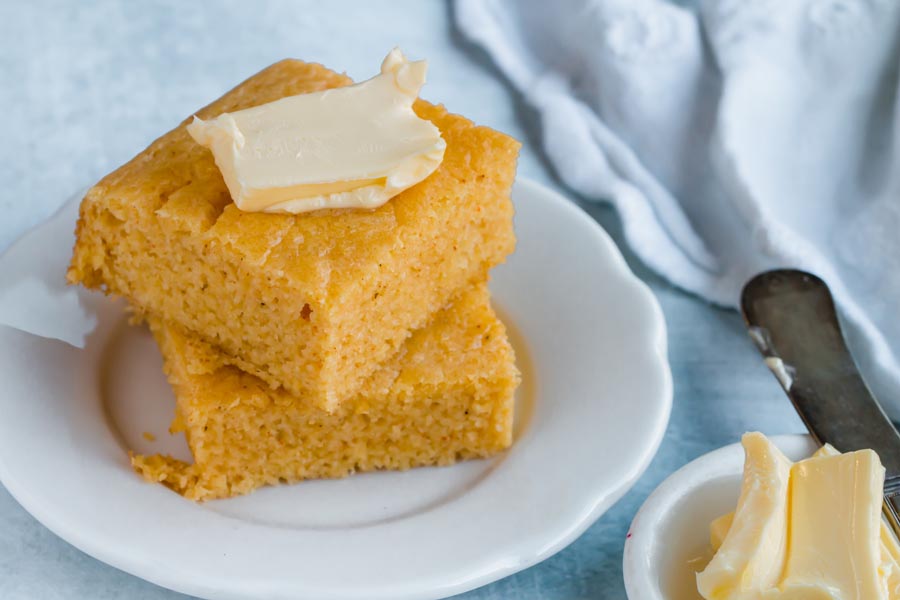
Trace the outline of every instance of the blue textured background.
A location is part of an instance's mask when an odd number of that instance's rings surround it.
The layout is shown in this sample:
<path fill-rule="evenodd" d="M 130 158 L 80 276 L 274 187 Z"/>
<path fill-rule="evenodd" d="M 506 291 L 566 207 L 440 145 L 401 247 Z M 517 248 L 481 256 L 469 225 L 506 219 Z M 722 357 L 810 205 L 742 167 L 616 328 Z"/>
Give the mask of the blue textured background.
<path fill-rule="evenodd" d="M 288 56 L 321 62 L 361 79 L 373 75 L 385 51 L 398 44 L 412 57 L 430 60 L 430 80 L 423 94 L 476 121 L 514 135 L 524 143 L 519 173 L 561 190 L 580 203 L 621 243 L 619 220 L 608 208 L 586 205 L 560 186 L 541 158 L 535 116 L 515 98 L 481 51 L 465 42 L 452 26 L 449 6 L 437 1 L 246 2 L 0 1 L 0 114 L 4 115 L 5 143 L 0 143 L 0 175 L 5 183 L 0 199 L 0 250 L 50 213 L 73 192 L 89 184 L 128 159 L 186 115 L 260 68 Z M 651 286 L 665 311 L 669 332 L 669 350 L 675 385 L 674 409 L 668 432 L 657 457 L 637 485 L 575 543 L 542 564 L 463 596 L 471 599 L 532 598 L 624 598 L 620 560 L 628 524 L 643 500 L 666 475 L 706 451 L 737 440 L 743 431 L 756 428 L 770 434 L 801 431 L 802 426 L 747 339 L 736 313 L 719 310 L 677 291 L 636 263 L 623 247 L 632 269 Z M 30 517 L 0 485 L 0 599 L 28 599 L 117 598 L 170 599 L 183 597 L 106 566 L 63 542 Z"/>

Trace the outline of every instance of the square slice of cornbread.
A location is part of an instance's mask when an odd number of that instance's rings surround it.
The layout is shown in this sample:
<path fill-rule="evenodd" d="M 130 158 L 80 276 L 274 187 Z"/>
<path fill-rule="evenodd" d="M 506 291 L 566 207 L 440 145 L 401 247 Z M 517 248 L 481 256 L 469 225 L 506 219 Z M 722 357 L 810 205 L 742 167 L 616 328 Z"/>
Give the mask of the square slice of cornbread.
<path fill-rule="evenodd" d="M 429 326 L 414 333 L 402 346 L 400 352 L 366 380 L 356 396 L 330 413 L 288 393 L 284 388 L 273 389 L 258 378 L 225 363 L 220 352 L 184 330 L 147 317 L 164 357 L 165 370 L 178 399 L 173 430 L 183 430 L 195 460 L 193 465 L 164 456 L 132 456 L 132 464 L 146 479 L 164 484 L 191 499 L 199 501 L 247 493 L 260 486 L 316 478 L 337 478 L 359 471 L 407 468 L 424 465 L 446 465 L 462 459 L 488 456 L 509 447 L 512 437 L 513 397 L 519 378 L 504 327 L 491 309 L 487 291 L 483 285 L 463 295 L 454 305 L 439 312 Z"/>
<path fill-rule="evenodd" d="M 504 260 L 514 247 L 510 195 L 519 144 L 511 138 L 420 100 L 414 110 L 437 125 L 448 146 L 438 171 L 375 210 L 321 211 L 296 215 L 241 212 L 235 207 L 211 153 L 196 143 L 185 130 L 186 121 L 94 186 L 83 199 L 68 281 L 127 297 L 137 310 L 153 314 L 194 333 L 221 349 L 223 360 L 331 411 L 352 394 L 379 365 L 394 354 L 412 330 L 420 328 L 461 290 L 485 279 L 488 269 Z M 346 85 L 351 80 L 316 64 L 286 59 L 258 73 L 196 114 L 204 119 L 293 95 Z"/>

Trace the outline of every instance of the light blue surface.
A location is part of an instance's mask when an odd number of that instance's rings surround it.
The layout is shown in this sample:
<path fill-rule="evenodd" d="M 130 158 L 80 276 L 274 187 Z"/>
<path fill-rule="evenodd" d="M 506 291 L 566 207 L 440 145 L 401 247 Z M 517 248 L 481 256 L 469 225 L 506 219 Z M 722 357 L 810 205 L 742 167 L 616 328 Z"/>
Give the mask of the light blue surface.
<path fill-rule="evenodd" d="M 373 75 L 385 51 L 398 44 L 413 57 L 430 59 L 430 81 L 422 94 L 482 124 L 500 129 L 524 141 L 519 173 L 562 190 L 539 156 L 538 129 L 531 112 L 514 98 L 483 54 L 463 41 L 451 25 L 449 7 L 437 1 L 319 2 L 58 2 L 0 2 L 0 114 L 4 115 L 5 143 L 0 143 L 0 173 L 5 186 L 0 198 L 0 250 L 55 209 L 67 197 L 125 161 L 188 114 L 259 68 L 287 56 L 319 61 L 359 78 Z M 670 287 L 639 264 L 623 249 L 634 271 L 652 286 L 668 322 L 670 359 L 675 383 L 675 400 L 670 426 L 656 459 L 634 489 L 572 545 L 540 565 L 468 594 L 464 598 L 624 598 L 620 558 L 628 525 L 643 500 L 666 475 L 706 451 L 736 441 L 744 430 L 757 429 L 771 434 L 802 431 L 801 423 L 750 345 L 737 314 L 715 309 Z M 185 598 L 102 564 L 61 541 L 33 519 L 0 486 L 0 599 L 38 599 Z M 607 207 L 585 207 L 620 243 L 622 239 L 617 217 Z"/>

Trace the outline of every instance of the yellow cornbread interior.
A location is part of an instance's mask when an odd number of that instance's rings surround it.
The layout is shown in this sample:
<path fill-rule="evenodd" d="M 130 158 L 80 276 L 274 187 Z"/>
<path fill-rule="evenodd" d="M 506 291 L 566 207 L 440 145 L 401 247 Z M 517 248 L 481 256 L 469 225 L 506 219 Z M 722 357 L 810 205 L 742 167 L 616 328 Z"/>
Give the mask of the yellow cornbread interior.
<path fill-rule="evenodd" d="M 336 478 L 360 471 L 409 468 L 424 465 L 445 465 L 464 459 L 489 456 L 508 447 L 512 440 L 513 397 L 519 378 L 504 327 L 491 309 L 487 289 L 483 284 L 465 293 L 455 304 L 439 312 L 429 326 L 414 333 L 394 356 L 369 377 L 355 396 L 331 414 L 226 363 L 223 356 L 211 346 L 175 327 L 150 317 L 149 323 L 162 351 L 166 372 L 178 400 L 173 428 L 184 431 L 195 461 L 191 465 L 165 456 L 133 456 L 132 464 L 147 480 L 160 482 L 189 498 L 200 501 L 243 494 L 261 486 L 317 478 Z"/>
<path fill-rule="evenodd" d="M 183 123 L 151 144 L 145 151 L 95 185 L 83 199 L 68 281 L 127 297 L 138 311 L 158 316 L 218 347 L 220 360 L 258 376 L 272 387 L 281 386 L 324 409 L 334 410 L 357 390 L 379 365 L 391 357 L 413 330 L 423 327 L 432 315 L 462 290 L 485 279 L 488 269 L 501 262 L 514 248 L 510 194 L 519 144 L 515 140 L 420 100 L 414 110 L 439 128 L 447 146 L 442 163 L 432 175 L 375 210 L 321 211 L 296 215 L 249 213 L 237 210 L 210 152 L 190 138 Z M 196 114 L 205 119 L 293 95 L 347 85 L 350 79 L 316 64 L 287 59 L 261 71 Z"/>

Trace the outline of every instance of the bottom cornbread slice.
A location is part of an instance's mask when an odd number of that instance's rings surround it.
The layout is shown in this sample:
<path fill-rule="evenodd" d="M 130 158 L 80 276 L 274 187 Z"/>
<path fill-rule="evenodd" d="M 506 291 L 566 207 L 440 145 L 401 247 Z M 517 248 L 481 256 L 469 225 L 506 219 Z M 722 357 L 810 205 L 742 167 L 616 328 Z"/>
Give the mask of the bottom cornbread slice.
<path fill-rule="evenodd" d="M 467 292 L 451 306 L 440 311 L 429 326 L 412 334 L 399 352 L 368 379 L 355 399 L 330 414 L 280 389 L 272 389 L 263 380 L 224 363 L 224 357 L 203 341 L 153 317 L 147 319 L 162 352 L 166 373 L 177 397 L 176 414 L 171 430 L 184 431 L 194 459 L 193 465 L 162 455 L 132 457 L 132 466 L 148 480 L 164 484 L 188 498 L 199 501 L 248 493 L 263 485 L 294 482 L 305 479 L 343 477 L 354 472 L 381 469 L 404 469 L 425 465 L 447 465 L 462 459 L 485 457 L 507 448 L 512 442 L 513 397 L 519 378 L 504 327 L 492 310 L 486 285 Z"/>

